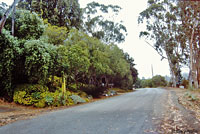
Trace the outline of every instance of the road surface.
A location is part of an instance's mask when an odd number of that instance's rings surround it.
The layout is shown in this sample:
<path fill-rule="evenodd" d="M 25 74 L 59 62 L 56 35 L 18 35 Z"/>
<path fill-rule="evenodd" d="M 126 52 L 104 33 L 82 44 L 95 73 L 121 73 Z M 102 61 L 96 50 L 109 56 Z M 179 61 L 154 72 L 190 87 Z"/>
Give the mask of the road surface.
<path fill-rule="evenodd" d="M 99 101 L 62 110 L 52 112 L 27 120 L 23 120 L 4 126 L 0 127 L 0 134 L 149 134 L 156 134 L 155 130 L 156 126 L 155 127 L 154 118 L 159 119 L 162 115 L 165 110 L 163 105 L 166 97 L 167 91 L 158 88 L 156 89 L 141 89 L 134 92 L 129 93 L 122 95 Z"/>

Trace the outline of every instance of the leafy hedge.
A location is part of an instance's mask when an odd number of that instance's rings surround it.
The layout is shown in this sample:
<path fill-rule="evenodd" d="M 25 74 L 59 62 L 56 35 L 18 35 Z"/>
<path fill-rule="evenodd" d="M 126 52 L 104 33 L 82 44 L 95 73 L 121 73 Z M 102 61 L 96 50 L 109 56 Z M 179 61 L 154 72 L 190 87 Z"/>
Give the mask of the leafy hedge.
<path fill-rule="evenodd" d="M 15 71 L 15 68 L 16 62 L 21 52 L 21 48 L 19 47 L 19 43 L 15 37 L 11 36 L 9 32 L 3 29 L 1 34 L 0 35 L 0 85 L 1 95 L 6 96 L 12 96 L 13 92 L 12 87 L 13 87 L 12 82 L 13 84 L 13 71 Z"/>
<path fill-rule="evenodd" d="M 89 100 L 86 98 L 84 99 L 79 96 L 76 94 L 74 94 L 69 91 L 63 94 L 61 91 L 57 90 L 54 92 L 50 92 L 48 88 L 48 87 L 42 85 L 36 84 L 25 84 L 21 85 L 18 85 L 15 89 L 14 95 L 13 98 L 14 102 L 20 104 L 28 106 L 34 105 L 32 106 L 43 108 L 41 107 L 51 106 L 72 105 L 80 103 L 84 103 L 85 102 Z"/>

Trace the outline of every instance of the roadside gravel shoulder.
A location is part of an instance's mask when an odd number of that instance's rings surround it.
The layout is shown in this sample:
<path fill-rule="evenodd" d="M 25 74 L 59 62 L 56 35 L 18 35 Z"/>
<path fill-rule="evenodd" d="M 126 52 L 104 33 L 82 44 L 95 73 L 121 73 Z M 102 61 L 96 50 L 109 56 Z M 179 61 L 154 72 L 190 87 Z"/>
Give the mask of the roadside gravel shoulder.
<path fill-rule="evenodd" d="M 168 101 L 166 102 L 166 106 L 168 110 L 165 115 L 161 124 L 160 125 L 160 129 L 159 133 L 168 134 L 199 134 L 200 132 L 199 123 L 200 125 L 200 123 L 197 116 L 199 111 L 192 110 L 193 104 L 190 103 L 190 109 L 188 106 L 189 103 L 187 102 L 189 101 L 187 97 L 185 97 L 185 92 L 187 92 L 186 90 L 180 89 L 169 89 L 169 88 L 165 90 L 168 90 Z"/>

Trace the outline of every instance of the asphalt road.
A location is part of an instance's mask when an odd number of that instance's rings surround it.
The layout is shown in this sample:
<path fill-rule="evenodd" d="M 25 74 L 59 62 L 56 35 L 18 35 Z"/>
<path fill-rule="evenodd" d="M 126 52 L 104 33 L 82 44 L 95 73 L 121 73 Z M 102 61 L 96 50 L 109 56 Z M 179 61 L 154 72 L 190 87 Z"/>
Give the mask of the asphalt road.
<path fill-rule="evenodd" d="M 0 134 L 149 134 L 156 134 L 155 129 L 156 127 L 154 121 L 155 118 L 159 119 L 164 111 L 163 105 L 165 100 L 166 95 L 166 91 L 162 89 L 140 89 L 140 90 L 130 93 L 91 103 L 53 112 L 48 113 L 37 117 L 33 119 L 18 121 L 14 123 L 4 126 L 0 127 Z"/>

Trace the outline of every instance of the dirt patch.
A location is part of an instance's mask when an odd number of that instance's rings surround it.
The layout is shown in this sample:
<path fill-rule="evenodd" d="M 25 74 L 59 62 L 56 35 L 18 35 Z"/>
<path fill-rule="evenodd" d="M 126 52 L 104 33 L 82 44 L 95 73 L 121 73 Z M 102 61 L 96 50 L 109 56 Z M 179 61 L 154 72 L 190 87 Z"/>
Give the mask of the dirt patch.
<path fill-rule="evenodd" d="M 4 106 L 0 106 L 0 113 L 9 112 L 10 112 L 17 110 L 13 108 L 9 108 Z"/>
<path fill-rule="evenodd" d="M 169 91 L 167 104 L 165 104 L 168 110 L 165 115 L 162 122 L 159 127 L 159 133 L 164 134 L 199 134 L 200 132 L 199 123 L 200 125 L 200 123 L 196 115 L 198 115 L 198 111 L 191 111 L 191 110 L 186 108 L 187 105 L 185 101 L 188 99 L 184 97 L 183 97 L 186 91 L 185 90 L 177 89 L 168 89 L 168 91 Z M 183 101 L 185 105 L 182 105 Z"/>

